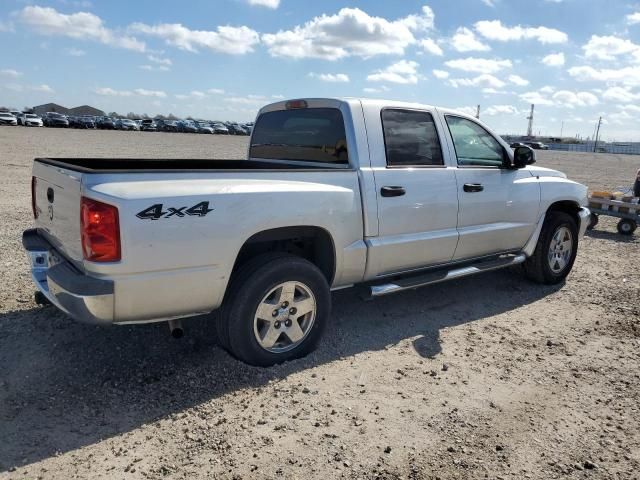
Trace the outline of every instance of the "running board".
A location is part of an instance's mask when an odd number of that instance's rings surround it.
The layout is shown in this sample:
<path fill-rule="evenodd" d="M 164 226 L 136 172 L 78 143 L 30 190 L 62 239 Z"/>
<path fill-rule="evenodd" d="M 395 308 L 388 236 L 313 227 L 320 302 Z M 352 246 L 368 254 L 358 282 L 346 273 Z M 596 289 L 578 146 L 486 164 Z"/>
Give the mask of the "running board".
<path fill-rule="evenodd" d="M 425 273 L 421 275 L 397 279 L 392 282 L 378 285 L 374 285 L 370 287 L 370 297 L 378 297 L 406 290 L 414 289 L 428 285 L 463 277 L 499 269 L 523 263 L 527 259 L 523 253 L 516 255 L 510 255 L 479 262 L 472 265 L 450 270 L 441 270 Z"/>

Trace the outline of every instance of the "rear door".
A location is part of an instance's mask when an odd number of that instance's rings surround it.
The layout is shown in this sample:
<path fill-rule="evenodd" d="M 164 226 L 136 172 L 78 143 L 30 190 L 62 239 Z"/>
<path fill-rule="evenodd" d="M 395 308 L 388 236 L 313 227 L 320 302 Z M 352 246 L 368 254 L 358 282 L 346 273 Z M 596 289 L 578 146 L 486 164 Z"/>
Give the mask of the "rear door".
<path fill-rule="evenodd" d="M 458 232 L 460 236 L 453 260 L 458 260 L 522 249 L 532 234 L 539 218 L 540 190 L 539 181 L 526 169 L 516 170 L 505 167 L 508 156 L 506 149 L 495 137 L 480 124 L 470 119 L 455 115 L 445 115 L 445 119 L 453 146 L 454 157 L 457 164 L 455 171 L 457 183 L 457 194 L 459 199 Z"/>
<path fill-rule="evenodd" d="M 34 206 L 37 213 L 35 224 L 59 252 L 80 266 L 83 257 L 82 253 L 80 229 L 81 179 L 81 173 L 35 161 L 33 169 Z"/>
<path fill-rule="evenodd" d="M 379 236 L 366 239 L 370 248 L 366 277 L 371 278 L 448 262 L 453 257 L 458 237 L 456 228 L 458 208 L 458 200 L 456 190 L 455 168 L 446 165 L 440 139 L 443 135 L 439 123 L 434 121 L 435 111 L 427 109 L 394 108 L 371 108 L 366 111 L 367 129 L 370 146 L 371 163 L 374 171 L 378 205 Z"/>

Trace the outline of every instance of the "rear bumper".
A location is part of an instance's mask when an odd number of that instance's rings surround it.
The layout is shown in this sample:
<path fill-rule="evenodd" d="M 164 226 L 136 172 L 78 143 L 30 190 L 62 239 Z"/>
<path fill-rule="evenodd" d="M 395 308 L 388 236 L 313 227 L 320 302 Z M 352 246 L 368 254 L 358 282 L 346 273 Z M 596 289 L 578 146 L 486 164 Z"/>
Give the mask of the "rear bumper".
<path fill-rule="evenodd" d="M 39 234 L 37 229 L 30 229 L 23 233 L 22 243 L 30 260 L 32 278 L 36 286 L 47 298 L 55 306 L 77 320 L 85 323 L 105 325 L 113 324 L 114 319 L 114 285 L 112 281 L 100 279 L 88 276 L 80 272 L 71 264 L 60 256 L 50 244 Z"/>

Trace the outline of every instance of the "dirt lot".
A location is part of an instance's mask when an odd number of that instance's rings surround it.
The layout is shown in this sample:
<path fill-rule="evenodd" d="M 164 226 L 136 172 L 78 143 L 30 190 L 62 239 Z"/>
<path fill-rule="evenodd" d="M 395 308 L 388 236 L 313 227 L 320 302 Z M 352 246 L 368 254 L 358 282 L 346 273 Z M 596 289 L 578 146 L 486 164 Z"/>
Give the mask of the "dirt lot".
<path fill-rule="evenodd" d="M 514 271 L 502 271 L 363 303 L 354 289 L 334 293 L 333 323 L 319 350 L 307 358 L 270 369 L 257 369 L 238 363 L 217 347 L 211 318 L 191 320 L 184 340 L 172 340 L 165 325 L 99 328 L 75 323 L 52 309 L 37 307 L 19 237 L 31 222 L 29 183 L 33 156 L 86 156 L 242 157 L 247 139 L 191 135 L 8 128 L 0 128 L 0 374 L 0 478 L 120 479 L 191 478 L 302 478 L 463 479 L 640 478 L 640 234 L 628 239 L 615 234 L 615 222 L 604 219 L 583 241 L 574 271 L 563 287 L 543 287 L 529 283 Z M 640 165 L 640 157 L 541 152 L 538 164 L 562 169 L 595 190 L 629 184 Z"/>

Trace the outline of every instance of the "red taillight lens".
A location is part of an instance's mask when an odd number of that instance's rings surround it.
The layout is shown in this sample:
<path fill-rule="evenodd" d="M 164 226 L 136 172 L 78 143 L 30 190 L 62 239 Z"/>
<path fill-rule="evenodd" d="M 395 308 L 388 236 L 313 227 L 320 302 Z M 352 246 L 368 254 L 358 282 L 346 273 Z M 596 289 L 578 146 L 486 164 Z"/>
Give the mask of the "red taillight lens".
<path fill-rule="evenodd" d="M 117 207 L 94 200 L 88 198 L 82 197 L 81 202 L 81 233 L 84 259 L 95 262 L 112 262 L 121 260 L 119 219 Z"/>
<path fill-rule="evenodd" d="M 35 219 L 39 218 L 38 217 L 36 198 L 36 194 L 37 180 L 35 176 L 32 176 L 31 185 L 31 198 L 32 210 L 34 218 Z"/>

